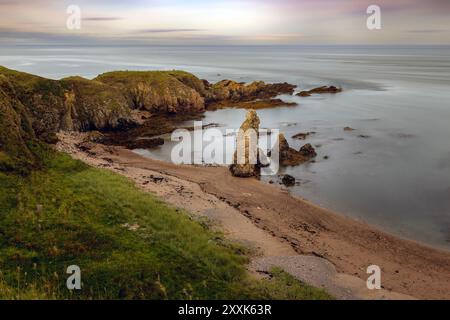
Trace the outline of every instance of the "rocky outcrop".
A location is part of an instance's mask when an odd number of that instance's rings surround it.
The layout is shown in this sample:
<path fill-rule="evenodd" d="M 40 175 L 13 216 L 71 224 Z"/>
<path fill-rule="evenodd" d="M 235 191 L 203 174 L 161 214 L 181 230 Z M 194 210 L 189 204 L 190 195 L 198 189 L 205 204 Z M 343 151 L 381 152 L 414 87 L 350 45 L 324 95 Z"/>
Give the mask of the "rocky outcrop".
<path fill-rule="evenodd" d="M 290 147 L 284 135 L 280 134 L 278 138 L 279 140 L 279 148 L 280 164 L 284 166 L 295 166 L 303 163 L 312 159 L 317 155 L 313 147 L 309 144 L 305 145 L 298 151 Z"/>
<path fill-rule="evenodd" d="M 204 111 L 205 105 L 204 97 L 208 94 L 203 82 L 194 76 L 188 73 L 180 71 L 149 71 L 145 72 L 137 71 L 119 71 L 101 74 L 95 80 L 110 86 L 121 92 L 126 99 L 129 106 L 134 109 L 141 109 L 156 113 L 176 113 L 199 112 Z"/>
<path fill-rule="evenodd" d="M 238 102 L 252 101 L 258 99 L 265 100 L 273 98 L 281 94 L 288 94 L 292 95 L 296 86 L 286 83 L 267 84 L 261 81 L 253 82 L 249 84 L 236 82 L 231 80 L 224 80 L 212 85 L 208 85 L 210 93 L 207 97 L 207 101 L 208 105 L 213 107 L 215 103 L 219 103 L 223 105 L 228 104 L 232 104 Z"/>
<path fill-rule="evenodd" d="M 234 177 L 251 177 L 259 175 L 258 154 L 257 143 L 258 145 L 258 135 L 260 120 L 255 110 L 249 110 L 246 115 L 246 119 L 242 124 L 240 128 L 240 133 L 238 135 L 236 143 L 237 149 L 243 150 L 242 155 L 244 159 L 238 159 L 238 151 L 236 150 L 234 157 L 234 163 L 230 166 L 230 170 Z M 251 146 L 256 146 L 255 149 Z"/>
<path fill-rule="evenodd" d="M 336 86 L 320 86 L 322 87 L 315 88 L 311 90 L 307 91 L 302 91 L 296 94 L 298 96 L 303 97 L 307 97 L 312 95 L 313 94 L 320 94 L 329 93 L 333 94 L 337 93 L 342 92 L 342 88 L 334 87 Z"/>

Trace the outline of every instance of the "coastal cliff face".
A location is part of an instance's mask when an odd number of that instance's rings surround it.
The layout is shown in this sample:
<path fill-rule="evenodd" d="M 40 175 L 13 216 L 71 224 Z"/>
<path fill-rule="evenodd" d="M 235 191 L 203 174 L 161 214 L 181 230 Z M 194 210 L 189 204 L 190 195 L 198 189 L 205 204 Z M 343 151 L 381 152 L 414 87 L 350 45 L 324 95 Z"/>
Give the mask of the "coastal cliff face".
<path fill-rule="evenodd" d="M 5 76 L 0 75 L 0 170 L 5 171 L 13 170 L 15 165 L 16 159 L 32 159 L 32 154 L 26 142 L 35 140 L 34 133 L 28 111 L 16 97 L 14 90 Z"/>
<path fill-rule="evenodd" d="M 57 141 L 56 133 L 60 131 L 118 130 L 131 128 L 140 125 L 133 116 L 133 112 L 144 110 L 153 116 L 182 115 L 204 112 L 210 105 L 219 103 L 226 107 L 231 102 L 254 101 L 258 99 L 269 99 L 280 94 L 292 94 L 295 86 L 286 83 L 274 84 L 267 84 L 263 82 L 255 82 L 248 84 L 227 80 L 212 84 L 189 73 L 181 71 L 120 71 L 105 73 L 91 80 L 80 77 L 71 77 L 58 80 L 53 80 L 0 67 L 0 105 L 1 109 L 0 126 L 0 162 L 5 164 L 9 158 L 33 160 L 30 144 L 37 143 L 53 143 Z"/>
<path fill-rule="evenodd" d="M 203 96 L 207 94 L 206 90 L 202 81 L 196 77 L 188 73 L 180 71 L 153 71 L 148 72 L 132 71 L 119 71 L 106 73 L 98 76 L 95 80 L 111 86 L 121 92 L 127 100 L 128 106 L 134 109 L 142 109 L 157 113 L 173 113 L 196 112 L 204 111 L 205 103 Z"/>
<path fill-rule="evenodd" d="M 75 130 L 84 131 L 94 129 L 116 128 L 122 121 L 130 118 L 130 110 L 123 96 L 115 90 L 104 84 L 79 77 L 73 77 L 60 80 L 52 80 L 0 67 L 0 74 L 3 78 L 3 88 L 7 87 L 11 88 L 4 92 L 4 100 L 17 100 L 26 108 L 28 120 L 32 122 L 32 127 L 37 136 L 47 142 L 52 142 L 54 133 L 60 130 Z"/>

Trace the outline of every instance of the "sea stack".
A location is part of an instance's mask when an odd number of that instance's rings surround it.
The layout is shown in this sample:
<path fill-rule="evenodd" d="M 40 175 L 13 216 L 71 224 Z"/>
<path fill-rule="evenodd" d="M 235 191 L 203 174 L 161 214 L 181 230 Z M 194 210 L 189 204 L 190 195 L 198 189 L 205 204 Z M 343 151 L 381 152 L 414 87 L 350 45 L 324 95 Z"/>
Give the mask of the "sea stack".
<path fill-rule="evenodd" d="M 237 149 L 234 154 L 233 163 L 230 167 L 230 170 L 234 177 L 251 177 L 259 175 L 259 167 L 257 163 L 258 157 L 258 144 L 260 120 L 255 110 L 252 109 L 247 112 L 245 121 L 241 125 L 237 138 L 236 145 Z M 238 162 L 238 151 L 240 147 L 240 150 L 246 150 L 241 155 L 245 158 Z"/>

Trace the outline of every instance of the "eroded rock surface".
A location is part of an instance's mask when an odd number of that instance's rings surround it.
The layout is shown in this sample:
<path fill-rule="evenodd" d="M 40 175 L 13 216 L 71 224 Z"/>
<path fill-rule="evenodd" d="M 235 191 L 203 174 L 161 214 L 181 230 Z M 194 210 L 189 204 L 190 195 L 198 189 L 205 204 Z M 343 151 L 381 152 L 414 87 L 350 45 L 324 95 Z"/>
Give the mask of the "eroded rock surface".
<path fill-rule="evenodd" d="M 242 124 L 240 128 L 241 134 L 238 134 L 236 144 L 238 149 L 241 148 L 246 151 L 243 153 L 244 159 L 238 159 L 238 152 L 236 149 L 234 156 L 234 164 L 230 165 L 230 170 L 233 175 L 237 177 L 251 177 L 259 175 L 259 166 L 257 162 L 258 158 L 258 150 L 257 146 L 258 142 L 258 135 L 260 120 L 255 110 L 249 110 L 246 115 L 246 119 Z M 252 148 L 252 146 L 256 146 L 256 148 Z M 252 159 L 257 161 L 252 161 Z"/>

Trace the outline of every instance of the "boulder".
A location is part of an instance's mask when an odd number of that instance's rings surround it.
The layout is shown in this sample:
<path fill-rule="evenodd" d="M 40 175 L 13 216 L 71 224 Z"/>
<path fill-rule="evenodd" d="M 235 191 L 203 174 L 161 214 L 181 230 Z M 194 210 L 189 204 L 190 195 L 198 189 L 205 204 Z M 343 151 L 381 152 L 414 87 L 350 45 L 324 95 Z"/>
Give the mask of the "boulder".
<path fill-rule="evenodd" d="M 315 150 L 311 144 L 307 144 L 301 147 L 299 152 L 304 156 L 308 158 L 312 158 L 317 156 L 317 154 Z"/>
<path fill-rule="evenodd" d="M 292 176 L 287 174 L 283 176 L 282 181 L 283 184 L 288 187 L 293 186 L 295 185 L 296 181 L 296 179 Z"/>

